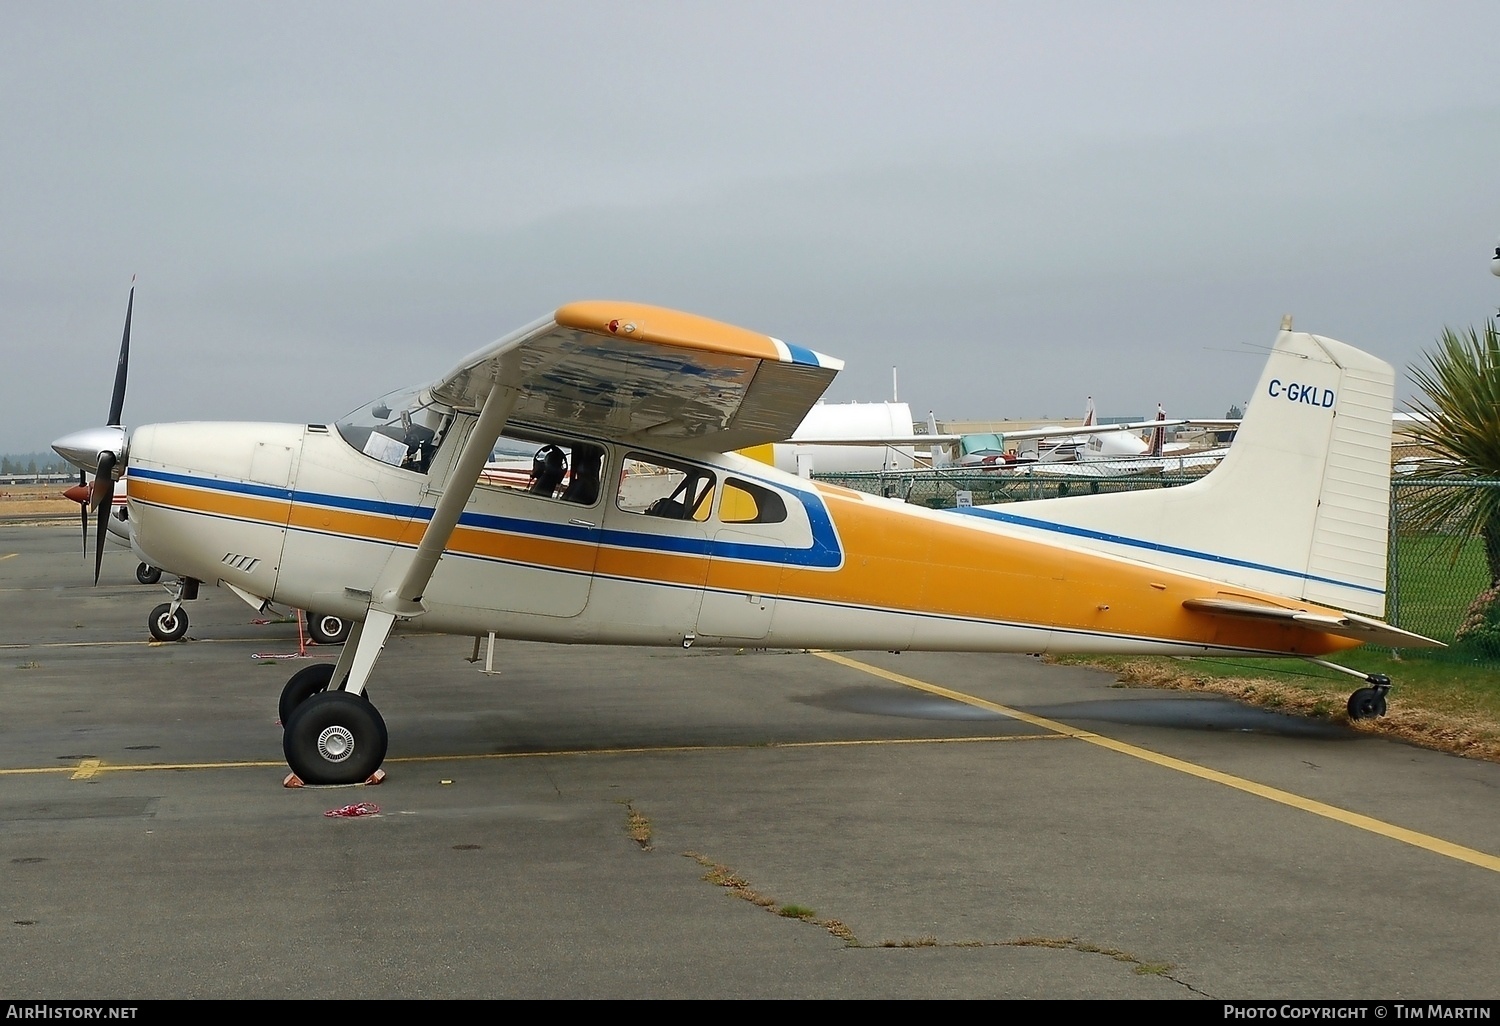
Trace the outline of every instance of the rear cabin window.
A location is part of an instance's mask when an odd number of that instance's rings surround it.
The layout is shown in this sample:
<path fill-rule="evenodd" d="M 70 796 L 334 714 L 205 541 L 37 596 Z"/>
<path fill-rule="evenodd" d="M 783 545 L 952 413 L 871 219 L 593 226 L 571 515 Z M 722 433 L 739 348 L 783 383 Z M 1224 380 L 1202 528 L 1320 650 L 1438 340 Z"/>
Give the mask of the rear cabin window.
<path fill-rule="evenodd" d="M 728 478 L 725 483 L 720 508 L 720 520 L 725 523 L 741 524 L 752 523 L 774 524 L 784 522 L 787 518 L 787 510 L 783 499 L 779 494 L 761 486 L 735 478 Z"/>
<path fill-rule="evenodd" d="M 648 516 L 679 520 L 707 521 L 712 507 L 715 479 L 711 473 L 701 468 L 670 464 L 636 453 L 630 453 L 624 461 L 617 496 L 617 505 L 622 511 Z"/>

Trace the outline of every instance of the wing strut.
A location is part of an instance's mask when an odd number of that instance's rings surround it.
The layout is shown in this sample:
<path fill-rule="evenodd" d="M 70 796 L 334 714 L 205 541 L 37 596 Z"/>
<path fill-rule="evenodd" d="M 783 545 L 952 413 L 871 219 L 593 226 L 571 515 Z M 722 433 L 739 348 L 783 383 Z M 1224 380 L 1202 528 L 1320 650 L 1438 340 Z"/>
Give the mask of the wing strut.
<path fill-rule="evenodd" d="M 364 622 L 348 640 L 336 670 L 347 669 L 348 675 L 341 689 L 360 695 L 396 620 L 412 618 L 426 611 L 420 600 L 494 446 L 520 396 L 515 388 L 496 382 L 487 395 L 477 421 L 454 464 L 415 553 L 399 584 L 378 590 Z"/>

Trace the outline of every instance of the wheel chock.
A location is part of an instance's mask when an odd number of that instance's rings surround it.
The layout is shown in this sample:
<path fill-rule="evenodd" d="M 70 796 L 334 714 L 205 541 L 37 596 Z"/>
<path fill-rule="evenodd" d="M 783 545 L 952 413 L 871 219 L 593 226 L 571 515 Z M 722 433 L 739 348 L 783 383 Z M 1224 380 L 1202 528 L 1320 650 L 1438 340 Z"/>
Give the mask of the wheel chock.
<path fill-rule="evenodd" d="M 359 784 L 347 785 L 331 785 L 334 786 L 376 786 L 382 783 L 387 778 L 384 770 L 378 769 L 364 781 Z M 283 788 L 300 788 L 309 786 L 294 773 L 289 773 L 284 779 Z"/>

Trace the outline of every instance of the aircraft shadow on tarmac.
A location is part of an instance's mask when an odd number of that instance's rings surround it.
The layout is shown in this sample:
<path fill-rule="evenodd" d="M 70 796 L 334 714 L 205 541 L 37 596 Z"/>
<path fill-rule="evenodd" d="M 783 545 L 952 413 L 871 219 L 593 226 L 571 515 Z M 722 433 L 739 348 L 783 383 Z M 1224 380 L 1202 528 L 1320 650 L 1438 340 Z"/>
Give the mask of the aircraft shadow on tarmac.
<path fill-rule="evenodd" d="M 1206 697 L 1096 700 L 1041 706 L 1017 706 L 1021 711 L 1069 724 L 1088 721 L 1209 731 L 1251 732 L 1292 737 L 1351 740 L 1364 736 L 1339 723 L 1275 712 L 1222 698 Z M 879 716 L 951 721 L 1003 721 L 1010 718 L 1001 713 L 935 696 L 914 693 L 902 694 L 876 688 L 847 688 L 801 701 L 821 708 Z"/>

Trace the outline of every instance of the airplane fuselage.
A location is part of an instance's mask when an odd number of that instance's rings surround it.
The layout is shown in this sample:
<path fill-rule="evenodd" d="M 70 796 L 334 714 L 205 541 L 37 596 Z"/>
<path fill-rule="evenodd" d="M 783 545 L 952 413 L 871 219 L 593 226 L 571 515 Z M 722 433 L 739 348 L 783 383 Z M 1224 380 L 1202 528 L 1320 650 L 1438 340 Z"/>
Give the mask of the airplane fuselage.
<path fill-rule="evenodd" d="M 481 484 L 473 489 L 410 626 L 445 633 L 580 643 L 1044 652 L 1204 653 L 1229 651 L 1318 655 L 1353 646 L 1349 639 L 1279 624 L 1208 617 L 1184 608 L 1184 599 L 1227 597 L 1285 605 L 1287 600 L 1134 561 L 1024 537 L 991 520 L 923 508 L 803 480 L 739 455 L 665 451 L 579 437 L 604 452 L 603 488 L 587 503 Z M 392 465 L 358 450 L 332 426 L 234 423 L 152 425 L 135 430 L 130 447 L 130 517 L 138 547 L 158 565 L 262 599 L 359 620 L 409 565 L 472 417 L 460 416 L 424 472 Z M 707 479 L 710 489 L 692 516 L 653 516 L 630 501 L 632 481 L 621 469 L 653 462 Z"/>

